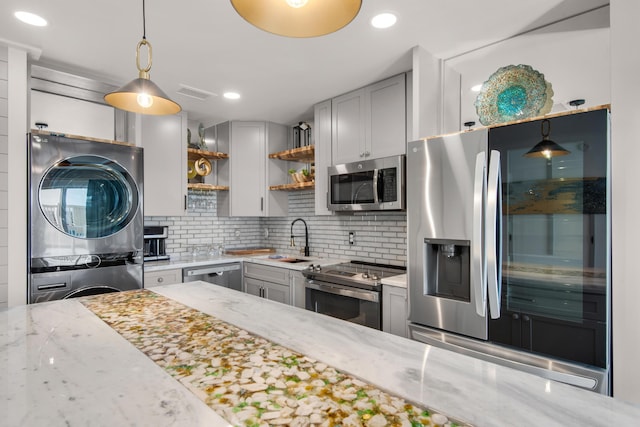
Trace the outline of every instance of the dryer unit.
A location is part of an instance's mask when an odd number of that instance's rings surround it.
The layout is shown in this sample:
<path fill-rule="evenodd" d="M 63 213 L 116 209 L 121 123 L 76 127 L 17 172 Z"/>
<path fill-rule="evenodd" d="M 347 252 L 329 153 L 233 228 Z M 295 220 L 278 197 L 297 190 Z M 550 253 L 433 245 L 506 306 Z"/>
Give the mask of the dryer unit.
<path fill-rule="evenodd" d="M 143 185 L 142 148 L 123 143 L 62 136 L 35 130 L 29 137 L 30 179 L 30 237 L 29 241 L 30 261 L 29 303 L 113 291 L 142 288 L 143 236 Z"/>

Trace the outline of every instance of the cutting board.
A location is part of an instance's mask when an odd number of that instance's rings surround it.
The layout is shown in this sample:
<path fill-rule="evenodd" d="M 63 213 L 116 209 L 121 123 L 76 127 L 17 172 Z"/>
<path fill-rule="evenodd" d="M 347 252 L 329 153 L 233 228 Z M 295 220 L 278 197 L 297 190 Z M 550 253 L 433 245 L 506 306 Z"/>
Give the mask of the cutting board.
<path fill-rule="evenodd" d="M 275 253 L 275 249 L 271 248 L 247 248 L 243 249 L 228 249 L 224 252 L 229 255 L 245 255 L 266 254 Z"/>

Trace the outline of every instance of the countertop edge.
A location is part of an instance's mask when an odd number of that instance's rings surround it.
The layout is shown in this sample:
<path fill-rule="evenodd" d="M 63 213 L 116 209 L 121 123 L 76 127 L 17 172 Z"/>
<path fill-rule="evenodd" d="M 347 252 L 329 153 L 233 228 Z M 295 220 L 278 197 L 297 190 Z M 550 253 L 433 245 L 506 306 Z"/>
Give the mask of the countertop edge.
<path fill-rule="evenodd" d="M 215 265 L 233 262 L 250 262 L 292 270 L 301 271 L 305 269 L 311 264 L 324 266 L 343 262 L 347 262 L 345 259 L 333 258 L 305 257 L 300 257 L 308 262 L 290 263 L 268 258 L 268 255 L 242 256 L 236 256 L 224 255 L 212 257 L 202 256 L 190 258 L 185 257 L 181 258 L 171 259 L 167 261 L 152 261 L 144 263 L 144 272 L 153 272 L 202 266 L 205 265 Z"/>

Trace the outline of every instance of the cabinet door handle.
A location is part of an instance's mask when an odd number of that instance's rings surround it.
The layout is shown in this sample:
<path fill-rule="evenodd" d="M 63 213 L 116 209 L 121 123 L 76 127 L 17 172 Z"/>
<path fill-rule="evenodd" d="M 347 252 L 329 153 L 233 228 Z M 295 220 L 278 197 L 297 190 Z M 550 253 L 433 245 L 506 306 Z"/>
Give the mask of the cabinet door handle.
<path fill-rule="evenodd" d="M 366 156 L 365 155 L 365 152 L 361 152 L 359 156 L 362 157 Z"/>
<path fill-rule="evenodd" d="M 367 157 L 371 154 L 370 153 L 369 151 L 365 151 L 364 153 L 365 157 Z"/>
<path fill-rule="evenodd" d="M 162 283 L 164 279 L 162 278 L 164 277 L 158 277 L 157 280 L 158 283 Z"/>
<path fill-rule="evenodd" d="M 262 212 L 264 209 L 264 199 L 262 196 L 260 199 L 260 211 Z"/>
<path fill-rule="evenodd" d="M 523 315 L 522 320 L 526 322 L 529 322 L 530 321 L 530 317 L 526 315 Z"/>
<path fill-rule="evenodd" d="M 187 195 L 184 195 L 184 210 L 187 210 Z"/>

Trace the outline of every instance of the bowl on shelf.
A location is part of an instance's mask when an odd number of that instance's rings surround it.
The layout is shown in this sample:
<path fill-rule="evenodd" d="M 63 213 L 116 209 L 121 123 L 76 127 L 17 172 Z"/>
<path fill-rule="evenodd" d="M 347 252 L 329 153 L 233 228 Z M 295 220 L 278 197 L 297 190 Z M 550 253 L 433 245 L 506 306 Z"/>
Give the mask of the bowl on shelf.
<path fill-rule="evenodd" d="M 302 183 L 314 180 L 314 176 L 311 174 L 306 175 L 301 172 L 296 172 L 294 173 L 290 173 L 291 176 L 294 183 Z"/>

